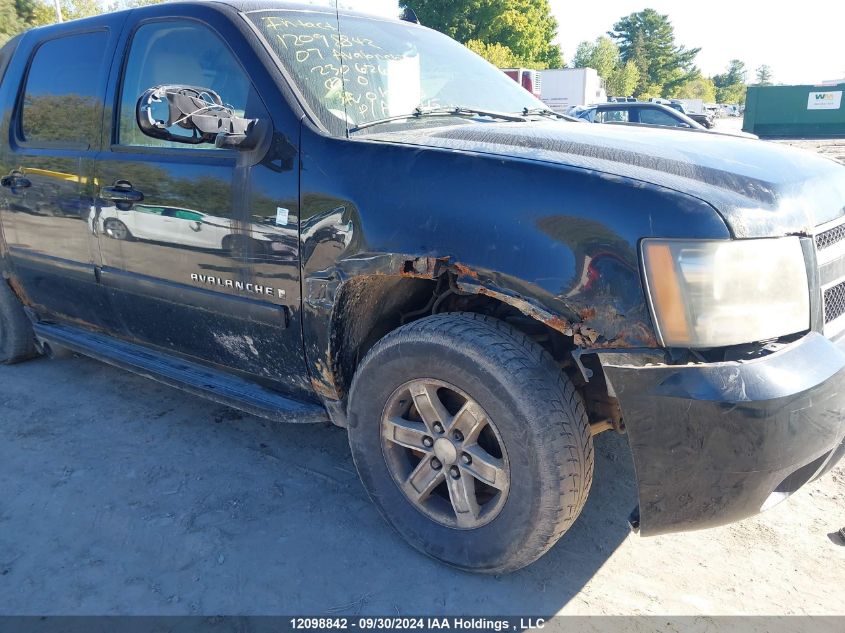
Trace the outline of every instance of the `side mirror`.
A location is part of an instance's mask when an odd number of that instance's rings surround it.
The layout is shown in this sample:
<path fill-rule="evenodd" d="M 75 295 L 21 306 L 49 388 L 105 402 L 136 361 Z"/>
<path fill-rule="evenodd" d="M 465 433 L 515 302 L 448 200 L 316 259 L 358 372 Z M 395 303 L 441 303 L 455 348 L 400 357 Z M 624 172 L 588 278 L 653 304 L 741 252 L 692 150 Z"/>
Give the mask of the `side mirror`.
<path fill-rule="evenodd" d="M 220 95 L 212 90 L 198 87 L 177 85 L 161 85 L 146 90 L 137 102 L 136 111 L 136 120 L 143 133 L 154 138 L 188 144 L 212 143 L 217 147 L 252 149 L 258 142 L 258 120 L 238 117 L 232 108 L 224 104 Z"/>

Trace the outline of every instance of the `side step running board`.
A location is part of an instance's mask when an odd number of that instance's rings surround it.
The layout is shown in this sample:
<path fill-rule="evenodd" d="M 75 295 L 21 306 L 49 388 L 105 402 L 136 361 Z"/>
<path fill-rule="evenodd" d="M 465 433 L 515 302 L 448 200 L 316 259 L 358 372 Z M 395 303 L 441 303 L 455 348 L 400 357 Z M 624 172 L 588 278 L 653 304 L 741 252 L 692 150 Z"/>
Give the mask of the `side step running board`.
<path fill-rule="evenodd" d="M 313 423 L 330 421 L 323 405 L 293 400 L 241 378 L 194 363 L 170 356 L 156 354 L 141 346 L 65 325 L 34 323 L 34 329 L 37 338 L 134 373 L 141 375 L 201 397 L 265 418 L 280 422 Z"/>

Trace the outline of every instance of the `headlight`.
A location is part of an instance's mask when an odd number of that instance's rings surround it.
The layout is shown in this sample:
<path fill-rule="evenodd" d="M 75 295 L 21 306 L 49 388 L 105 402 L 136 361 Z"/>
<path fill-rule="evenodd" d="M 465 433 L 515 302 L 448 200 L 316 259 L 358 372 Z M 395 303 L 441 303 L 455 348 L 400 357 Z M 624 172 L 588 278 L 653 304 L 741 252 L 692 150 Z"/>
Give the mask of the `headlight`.
<path fill-rule="evenodd" d="M 718 347 L 765 340 L 809 329 L 809 294 L 806 268 L 800 242 L 797 236 L 773 239 L 708 241 L 645 239 L 641 247 L 644 273 L 652 314 L 659 338 L 665 347 L 703 348 Z"/>

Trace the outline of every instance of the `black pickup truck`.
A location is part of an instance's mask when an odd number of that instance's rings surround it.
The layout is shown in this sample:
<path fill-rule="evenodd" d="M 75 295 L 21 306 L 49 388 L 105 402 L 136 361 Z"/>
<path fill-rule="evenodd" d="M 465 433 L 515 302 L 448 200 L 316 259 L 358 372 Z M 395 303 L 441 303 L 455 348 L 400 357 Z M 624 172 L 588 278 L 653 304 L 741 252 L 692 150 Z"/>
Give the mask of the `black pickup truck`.
<path fill-rule="evenodd" d="M 583 125 L 558 116 L 496 69 L 445 36 L 412 23 L 273 1 L 167 3 L 36 29 L 9 41 L 0 53 L 0 205 L 2 273 L 0 288 L 0 357 L 7 362 L 72 350 L 270 419 L 301 423 L 326 421 L 347 428 L 353 457 L 366 489 L 387 520 L 415 547 L 456 567 L 485 572 L 512 571 L 537 559 L 568 529 L 583 507 L 593 480 L 593 435 L 604 430 L 628 433 L 638 480 L 639 506 L 630 516 L 632 526 L 647 535 L 719 525 L 758 513 L 833 467 L 845 452 L 845 168 L 824 158 L 764 142 L 685 131 Z"/>

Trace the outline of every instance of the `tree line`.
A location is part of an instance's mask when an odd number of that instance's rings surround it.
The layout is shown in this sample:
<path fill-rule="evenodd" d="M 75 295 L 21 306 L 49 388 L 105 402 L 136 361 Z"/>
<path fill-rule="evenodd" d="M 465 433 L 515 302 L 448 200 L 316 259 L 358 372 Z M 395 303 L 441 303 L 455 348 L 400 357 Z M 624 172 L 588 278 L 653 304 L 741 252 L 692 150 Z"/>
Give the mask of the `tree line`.
<path fill-rule="evenodd" d="M 670 18 L 652 9 L 646 9 L 620 18 L 606 34 L 579 44 L 571 67 L 593 67 L 605 81 L 608 95 L 635 96 L 641 99 L 656 97 L 701 99 L 707 102 L 744 103 L 748 73 L 742 60 L 732 59 L 725 72 L 711 77 L 704 76 L 694 62 L 701 48 L 689 48 L 677 44 Z M 447 34 L 499 67 L 519 67 L 539 69 L 562 68 L 565 64 L 559 47 L 551 43 L 557 34 L 558 24 L 551 12 L 548 0 L 401 0 L 400 7 L 413 9 L 423 24 Z M 757 86 L 772 84 L 772 70 L 767 64 L 756 69 Z"/>
<path fill-rule="evenodd" d="M 622 18 L 614 24 L 612 30 L 594 40 L 579 43 L 572 66 L 594 68 L 605 81 L 608 95 L 635 96 L 641 100 L 655 97 L 700 99 L 704 101 L 734 104 L 744 103 L 748 77 L 748 72 L 743 61 L 736 59 L 730 61 L 725 72 L 707 78 L 693 63 L 701 48 L 688 49 L 676 44 L 672 25 L 667 15 L 660 14 L 652 9 L 645 9 Z M 756 85 L 772 85 L 772 69 L 764 64 L 756 70 Z"/>

